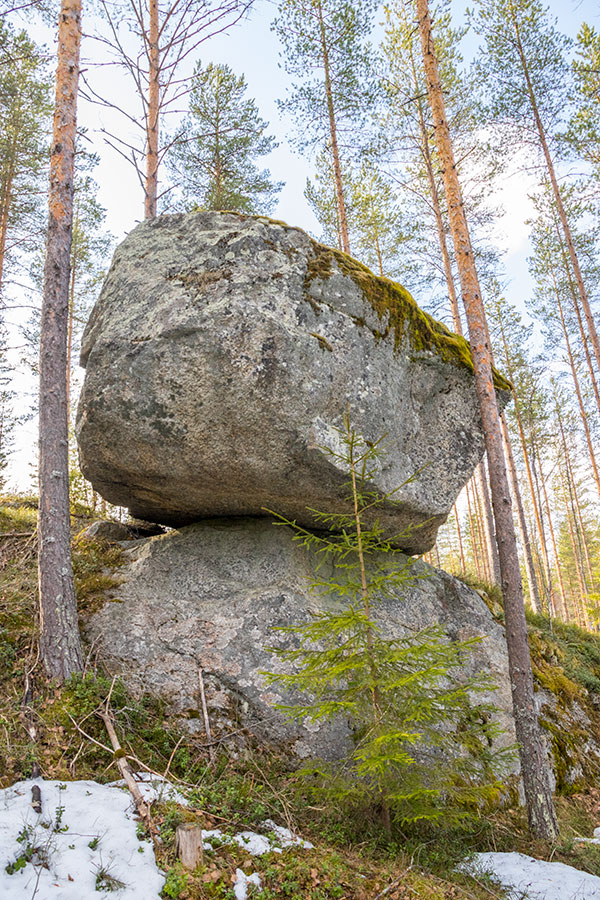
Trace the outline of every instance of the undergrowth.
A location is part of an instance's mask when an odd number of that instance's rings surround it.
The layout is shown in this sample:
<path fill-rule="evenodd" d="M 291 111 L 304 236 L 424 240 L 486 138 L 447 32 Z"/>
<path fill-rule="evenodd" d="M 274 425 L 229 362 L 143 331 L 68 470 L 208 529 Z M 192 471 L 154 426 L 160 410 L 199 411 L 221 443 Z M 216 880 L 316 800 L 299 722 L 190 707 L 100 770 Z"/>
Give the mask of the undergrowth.
<path fill-rule="evenodd" d="M 457 863 L 472 851 L 517 850 L 542 858 L 558 860 L 600 875 L 600 849 L 574 842 L 576 836 L 590 836 L 600 814 L 600 794 L 596 789 L 578 790 L 571 785 L 571 796 L 556 798 L 562 836 L 556 848 L 529 839 L 523 809 L 510 809 L 473 819 L 468 825 L 436 828 L 417 824 L 385 834 L 377 817 L 352 806 L 316 804 L 284 754 L 250 739 L 243 750 L 228 753 L 225 742 L 212 764 L 202 735 L 183 732 L 166 716 L 163 704 L 155 698 L 131 696 L 122 683 L 91 664 L 85 675 L 73 679 L 60 689 L 46 681 L 36 663 L 36 567 L 34 530 L 36 507 L 32 498 L 12 498 L 0 506 L 0 534 L 22 534 L 0 540 L 0 788 L 30 776 L 35 761 L 46 778 L 110 781 L 119 777 L 103 724 L 95 713 L 112 688 L 111 703 L 119 738 L 134 768 L 166 773 L 189 797 L 188 808 L 170 802 L 153 804 L 153 816 L 160 829 L 162 844 L 158 862 L 168 874 L 162 896 L 174 900 L 233 900 L 235 870 L 261 873 L 264 900 L 372 900 L 379 895 L 389 900 L 480 900 L 503 897 L 502 890 L 485 880 L 475 880 L 455 871 Z M 597 678 L 600 683 L 600 639 L 572 626 L 553 625 L 552 633 L 546 620 L 529 616 L 534 657 L 577 686 L 577 699 L 591 708 Z M 225 842 L 208 852 L 195 872 L 185 872 L 175 857 L 175 829 L 180 822 L 193 820 L 229 835 L 245 829 L 263 830 L 266 818 L 290 828 L 315 845 L 313 850 L 294 848 L 253 858 L 243 849 Z M 79 507 L 73 518 L 74 560 L 80 605 L 83 615 L 105 596 L 103 584 L 117 597 L 121 549 L 96 541 L 79 541 L 75 537 L 92 517 Z M 34 679 L 33 699 L 24 705 L 25 674 Z M 32 743 L 26 730 L 29 716 L 38 734 Z M 563 699 L 567 705 L 569 691 L 563 683 Z"/>

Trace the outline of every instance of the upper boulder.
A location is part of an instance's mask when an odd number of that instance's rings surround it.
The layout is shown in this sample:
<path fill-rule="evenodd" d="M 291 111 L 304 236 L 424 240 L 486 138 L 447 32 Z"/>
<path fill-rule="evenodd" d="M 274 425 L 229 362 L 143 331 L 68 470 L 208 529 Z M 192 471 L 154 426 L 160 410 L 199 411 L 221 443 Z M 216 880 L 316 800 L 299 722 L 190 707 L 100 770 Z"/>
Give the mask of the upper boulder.
<path fill-rule="evenodd" d="M 483 453 L 483 438 L 468 343 L 420 310 L 406 290 L 341 253 L 321 245 L 300 230 L 269 219 L 229 213 L 202 212 L 157 217 L 136 227 L 118 249 L 83 338 L 82 363 L 87 369 L 78 412 L 77 430 L 82 471 L 102 496 L 145 519 L 177 527 L 210 516 L 261 515 L 267 507 L 307 525 L 314 523 L 307 506 L 336 512 L 345 509 L 345 471 L 332 452 L 339 448 L 338 428 L 347 409 L 355 429 L 368 440 L 384 439 L 386 451 L 372 486 L 385 494 L 401 485 L 395 504 L 383 509 L 382 523 L 395 533 L 407 532 L 398 543 L 412 553 L 430 549 L 456 498 Z M 502 401 L 506 402 L 508 382 L 496 375 Z"/>

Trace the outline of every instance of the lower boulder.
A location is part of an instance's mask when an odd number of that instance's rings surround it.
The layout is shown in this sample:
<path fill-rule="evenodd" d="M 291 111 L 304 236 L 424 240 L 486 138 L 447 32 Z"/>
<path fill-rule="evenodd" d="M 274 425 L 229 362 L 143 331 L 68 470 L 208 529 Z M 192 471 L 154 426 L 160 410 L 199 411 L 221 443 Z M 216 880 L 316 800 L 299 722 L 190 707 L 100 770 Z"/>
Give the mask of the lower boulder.
<path fill-rule="evenodd" d="M 277 683 L 269 685 L 265 672 L 282 670 L 283 663 L 269 648 L 288 647 L 294 636 L 276 629 L 305 622 L 314 611 L 323 610 L 332 600 L 310 591 L 309 585 L 317 569 L 316 555 L 293 540 L 292 530 L 261 518 L 207 520 L 164 535 L 134 542 L 124 550 L 126 562 L 119 572 L 118 602 L 107 601 L 86 623 L 87 637 L 98 646 L 107 665 L 136 693 L 148 692 L 165 698 L 171 714 L 187 719 L 188 727 L 203 731 L 201 681 L 204 687 L 211 724 L 218 735 L 248 730 L 260 738 L 282 743 L 298 757 L 320 756 L 331 759 L 341 755 L 352 737 L 349 723 L 291 723 L 277 710 L 277 704 L 290 701 Z M 514 742 L 514 734 L 505 637 L 481 596 L 457 579 L 420 561 L 414 563 L 414 578 L 398 597 L 388 597 L 375 607 L 380 627 L 391 637 L 439 623 L 451 639 L 483 638 L 465 661 L 465 676 L 480 671 L 492 676 L 498 687 L 488 698 L 496 705 L 498 724 L 505 730 L 500 740 L 504 745 Z M 322 565 L 318 576 L 326 574 Z"/>

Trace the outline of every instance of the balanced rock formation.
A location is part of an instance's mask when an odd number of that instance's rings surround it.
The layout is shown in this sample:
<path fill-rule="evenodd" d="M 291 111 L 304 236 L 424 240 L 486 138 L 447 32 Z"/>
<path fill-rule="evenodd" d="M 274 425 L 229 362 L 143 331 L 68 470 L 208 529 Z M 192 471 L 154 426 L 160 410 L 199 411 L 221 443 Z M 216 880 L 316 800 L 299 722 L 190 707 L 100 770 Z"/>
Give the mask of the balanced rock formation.
<path fill-rule="evenodd" d="M 158 537 L 123 545 L 126 563 L 118 569 L 117 603 L 109 600 L 86 622 L 87 637 L 100 652 L 110 671 L 119 672 L 129 687 L 138 694 L 148 692 L 166 699 L 168 712 L 186 719 L 189 727 L 204 732 L 199 675 L 201 671 L 210 720 L 216 735 L 230 734 L 234 743 L 241 727 L 261 738 L 282 743 L 297 757 L 322 756 L 332 759 L 342 755 L 352 736 L 347 722 L 338 720 L 332 723 L 291 723 L 276 709 L 277 704 L 295 700 L 277 683 L 269 684 L 265 672 L 282 671 L 285 664 L 267 648 L 291 646 L 294 636 L 276 629 L 305 622 L 314 611 L 326 609 L 334 600 L 308 589 L 318 567 L 315 552 L 297 544 L 289 527 L 275 527 L 268 518 L 207 520 Z M 497 689 L 479 700 L 490 699 L 497 708 L 497 724 L 505 730 L 499 741 L 506 746 L 515 740 L 504 628 L 494 619 L 482 597 L 459 580 L 420 561 L 413 561 L 412 572 L 416 576 L 394 596 L 387 596 L 372 606 L 383 632 L 390 638 L 437 624 L 454 640 L 482 637 L 463 663 L 466 676 L 481 671 L 495 679 Z M 371 556 L 372 566 L 390 566 L 389 555 Z M 319 578 L 328 576 L 320 558 Z M 395 566 L 408 558 L 395 554 Z"/>
<path fill-rule="evenodd" d="M 119 247 L 84 336 L 81 362 L 87 368 L 78 415 L 77 430 L 82 471 L 101 495 L 144 519 L 178 527 L 206 517 L 264 515 L 266 507 L 310 527 L 313 521 L 307 507 L 344 512 L 346 471 L 333 454 L 340 446 L 339 430 L 346 409 L 355 428 L 367 441 L 385 437 L 386 452 L 372 485 L 384 495 L 400 486 L 393 503 L 379 511 L 382 523 L 394 534 L 404 533 L 397 543 L 411 553 L 429 550 L 459 493 L 483 453 L 483 439 L 468 344 L 420 310 L 405 289 L 373 273 L 347 256 L 318 244 L 302 231 L 267 219 L 228 213 L 198 213 L 162 216 L 139 225 Z M 507 401 L 509 384 L 497 375 L 500 400 Z"/>

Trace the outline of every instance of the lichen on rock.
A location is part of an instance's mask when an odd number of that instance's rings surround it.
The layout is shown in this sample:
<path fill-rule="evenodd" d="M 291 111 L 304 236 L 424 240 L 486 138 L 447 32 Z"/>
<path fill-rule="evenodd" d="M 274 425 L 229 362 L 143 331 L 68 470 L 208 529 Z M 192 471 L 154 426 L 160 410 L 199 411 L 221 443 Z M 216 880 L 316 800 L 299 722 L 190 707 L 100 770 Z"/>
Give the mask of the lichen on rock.
<path fill-rule="evenodd" d="M 200 212 L 157 217 L 138 225 L 117 250 L 82 341 L 82 361 L 87 369 L 78 412 L 77 431 L 82 471 L 101 495 L 144 519 L 178 527 L 210 516 L 263 515 L 265 507 L 310 526 L 309 507 L 343 511 L 347 506 L 344 471 L 318 435 L 333 435 L 348 410 L 355 429 L 372 442 L 385 436 L 387 456 L 371 486 L 382 495 L 398 489 L 394 500 L 380 509 L 382 526 L 409 552 L 420 553 L 430 549 L 458 494 L 483 454 L 483 436 L 468 344 L 420 310 L 405 289 L 375 275 L 350 257 L 320 245 L 301 230 L 268 219 L 229 213 Z M 507 384 L 497 379 L 501 404 L 508 400 Z"/>

